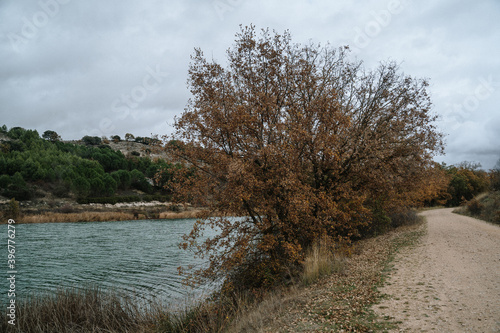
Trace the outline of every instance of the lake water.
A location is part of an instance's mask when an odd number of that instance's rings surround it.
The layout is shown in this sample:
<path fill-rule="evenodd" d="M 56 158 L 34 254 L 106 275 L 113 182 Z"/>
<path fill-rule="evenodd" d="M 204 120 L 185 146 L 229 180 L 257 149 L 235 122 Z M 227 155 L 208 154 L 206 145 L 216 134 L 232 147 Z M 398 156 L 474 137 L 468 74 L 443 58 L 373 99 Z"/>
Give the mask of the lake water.
<path fill-rule="evenodd" d="M 145 300 L 155 299 L 169 303 L 178 302 L 190 295 L 200 294 L 200 289 L 194 291 L 182 285 L 182 277 L 178 276 L 177 267 L 191 264 L 202 265 L 201 259 L 195 259 L 192 252 L 181 250 L 178 247 L 182 235 L 190 231 L 195 219 L 178 219 L 176 220 L 155 220 L 104 222 L 24 224 L 15 224 L 16 268 L 16 298 L 21 298 L 33 293 L 52 291 L 60 287 L 79 287 L 91 284 L 107 289 L 117 289 Z M 2 225 L 0 269 L 7 275 L 7 225 Z M 0 284 L 1 298 L 0 304 L 7 299 L 8 282 L 5 277 Z"/>

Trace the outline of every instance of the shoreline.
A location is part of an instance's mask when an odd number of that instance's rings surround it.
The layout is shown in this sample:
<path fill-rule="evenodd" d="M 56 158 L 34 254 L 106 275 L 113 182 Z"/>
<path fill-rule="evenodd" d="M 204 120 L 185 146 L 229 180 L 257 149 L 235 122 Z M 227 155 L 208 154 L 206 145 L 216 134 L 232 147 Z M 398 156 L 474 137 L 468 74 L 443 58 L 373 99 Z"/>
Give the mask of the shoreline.
<path fill-rule="evenodd" d="M 151 220 L 168 219 L 199 218 L 206 212 L 206 208 L 200 207 L 193 207 L 189 205 L 176 205 L 169 203 L 134 202 L 125 204 L 121 203 L 113 205 L 109 204 L 72 204 L 71 206 L 50 208 L 37 206 L 21 209 L 21 214 L 15 220 L 17 224 L 46 223 L 64 223 L 87 222 L 103 222 L 133 220 Z M 13 218 L 5 214 L 0 224 L 7 224 L 8 219 Z"/>

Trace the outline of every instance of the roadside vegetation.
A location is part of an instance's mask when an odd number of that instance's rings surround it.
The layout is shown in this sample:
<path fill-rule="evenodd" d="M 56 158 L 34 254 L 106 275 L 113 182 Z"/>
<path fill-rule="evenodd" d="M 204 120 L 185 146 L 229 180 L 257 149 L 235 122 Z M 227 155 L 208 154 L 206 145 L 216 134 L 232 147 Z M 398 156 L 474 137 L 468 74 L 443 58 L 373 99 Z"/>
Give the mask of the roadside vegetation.
<path fill-rule="evenodd" d="M 494 167 L 488 174 L 481 170 L 468 170 L 469 177 L 467 177 L 462 188 L 468 189 L 471 192 L 466 196 L 462 196 L 459 207 L 454 212 L 477 218 L 482 220 L 500 225 L 500 158 Z"/>
<path fill-rule="evenodd" d="M 0 331 L 17 333 L 62 332 L 149 332 L 153 333 L 168 332 L 251 332 L 264 331 L 269 332 L 310 330 L 322 328 L 351 331 L 363 331 L 387 329 L 397 325 L 389 318 L 377 318 L 369 308 L 381 297 L 376 288 L 380 285 L 389 271 L 392 258 L 401 247 L 413 244 L 424 231 L 422 221 L 413 212 L 408 214 L 409 220 L 399 220 L 399 227 L 377 237 L 362 240 L 344 247 L 334 246 L 328 239 L 321 240 L 308 249 L 301 270 L 291 278 L 288 284 L 269 290 L 248 290 L 230 293 L 218 291 L 196 304 L 182 307 L 167 306 L 163 304 L 142 304 L 116 292 L 105 292 L 96 287 L 61 289 L 54 293 L 36 295 L 16 300 L 16 326 L 9 325 L 5 319 L 0 322 Z"/>
<path fill-rule="evenodd" d="M 461 207 L 457 208 L 454 212 L 465 215 L 480 219 L 482 220 L 500 225 L 500 191 L 494 191 L 482 194 L 468 201 L 463 203 Z"/>

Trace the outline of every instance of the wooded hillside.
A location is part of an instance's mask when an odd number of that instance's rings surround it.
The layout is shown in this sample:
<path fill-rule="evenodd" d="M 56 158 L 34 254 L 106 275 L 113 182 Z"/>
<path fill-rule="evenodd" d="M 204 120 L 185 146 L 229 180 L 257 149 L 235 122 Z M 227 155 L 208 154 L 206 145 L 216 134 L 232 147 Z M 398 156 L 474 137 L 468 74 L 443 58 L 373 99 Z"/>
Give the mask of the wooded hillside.
<path fill-rule="evenodd" d="M 95 198 L 115 198 L 115 200 L 133 190 L 138 194 L 163 195 L 169 194 L 163 187 L 169 179 L 171 169 L 176 167 L 154 152 L 159 140 L 152 138 L 128 138 L 127 142 L 114 135 L 112 140 L 86 136 L 79 141 L 65 142 L 53 131 L 46 131 L 41 137 L 36 130 L 14 127 L 8 130 L 5 125 L 0 128 L 0 194 L 7 199 L 14 198 L 19 201 L 30 200 L 47 196 L 76 199 L 81 202 L 88 202 Z M 155 177 L 159 170 L 163 171 L 161 177 Z"/>

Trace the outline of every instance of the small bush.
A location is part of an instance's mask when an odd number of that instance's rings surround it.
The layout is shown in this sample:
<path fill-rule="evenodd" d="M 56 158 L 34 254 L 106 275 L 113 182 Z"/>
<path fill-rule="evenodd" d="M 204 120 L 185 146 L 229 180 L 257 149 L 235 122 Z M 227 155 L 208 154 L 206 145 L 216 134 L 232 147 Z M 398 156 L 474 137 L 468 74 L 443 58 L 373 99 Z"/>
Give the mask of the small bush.
<path fill-rule="evenodd" d="M 61 198 L 65 198 L 69 197 L 70 192 L 70 188 L 69 187 L 66 183 L 58 182 L 54 187 L 52 192 L 56 197 Z"/>
<path fill-rule="evenodd" d="M 460 208 L 453 211 L 456 213 L 466 215 L 481 219 L 493 223 L 500 224 L 500 212 L 498 208 L 500 205 L 500 191 L 493 191 L 491 192 L 480 195 L 473 199 L 464 203 Z"/>
<path fill-rule="evenodd" d="M 366 223 L 367 224 L 361 224 L 358 230 L 358 234 L 355 238 L 360 239 L 357 237 L 370 237 L 385 233 L 390 229 L 391 225 L 391 220 L 384 208 L 381 201 L 377 200 L 367 204 L 371 211 L 368 215 L 363 217 Z"/>
<path fill-rule="evenodd" d="M 500 191 L 500 170 L 498 169 L 496 169 L 491 171 L 490 176 L 491 189 L 494 191 Z"/>
<path fill-rule="evenodd" d="M 94 136 L 85 136 L 80 140 L 87 145 L 92 146 L 96 145 L 100 145 L 102 143 L 102 139 L 100 137 Z"/>
<path fill-rule="evenodd" d="M 418 223 L 420 220 L 420 218 L 414 210 L 412 210 L 408 209 L 390 214 L 391 226 L 391 227 L 396 228 L 402 226 L 414 225 Z"/>
<path fill-rule="evenodd" d="M 178 204 L 174 204 L 176 205 L 169 205 L 169 207 L 168 207 L 170 211 L 175 212 L 181 212 L 183 210 L 183 206 Z"/>
<path fill-rule="evenodd" d="M 472 199 L 466 204 L 467 208 L 468 211 L 473 215 L 480 215 L 484 207 L 484 205 L 480 203 L 477 199 Z"/>
<path fill-rule="evenodd" d="M 1 193 L 3 196 L 12 198 L 13 197 L 20 201 L 30 200 L 34 196 L 34 192 L 32 188 L 27 184 L 20 172 L 16 172 L 10 179 L 6 185 L 1 191 Z M 5 178 L 1 181 L 5 183 L 6 179 Z"/>
<path fill-rule="evenodd" d="M 62 213 L 66 214 L 70 213 L 74 213 L 75 211 L 75 210 L 71 205 L 67 204 L 58 209 L 59 212 Z"/>
<path fill-rule="evenodd" d="M 7 210 L 7 218 L 16 219 L 20 216 L 20 211 L 19 202 L 14 199 L 16 198 L 12 198 L 9 202 Z"/>

